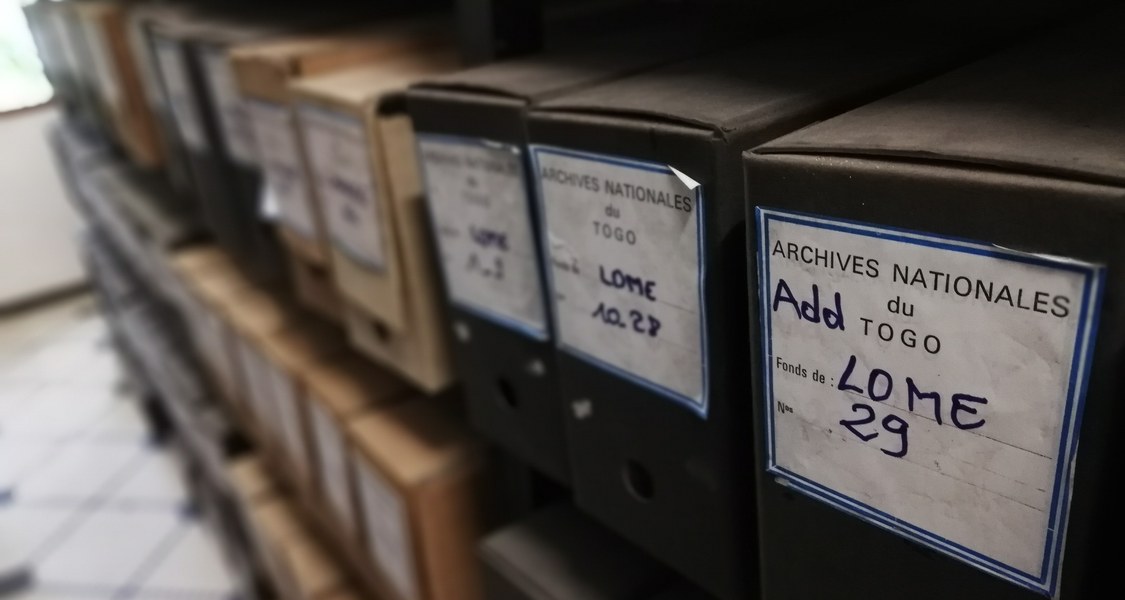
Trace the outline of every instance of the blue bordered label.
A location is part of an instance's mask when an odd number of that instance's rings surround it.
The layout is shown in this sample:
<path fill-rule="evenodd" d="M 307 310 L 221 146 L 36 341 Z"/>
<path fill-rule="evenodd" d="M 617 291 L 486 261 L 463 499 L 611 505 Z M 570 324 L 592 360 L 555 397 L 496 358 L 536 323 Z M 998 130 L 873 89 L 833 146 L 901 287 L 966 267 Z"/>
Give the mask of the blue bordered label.
<path fill-rule="evenodd" d="M 768 471 L 785 484 L 869 522 L 930 547 L 1022 587 L 1054 596 L 1061 570 L 1075 455 L 1104 278 L 1104 267 L 1076 260 L 1016 251 L 988 244 L 759 207 L 756 219 L 762 330 Z"/>
<path fill-rule="evenodd" d="M 534 173 L 542 218 L 552 314 L 559 348 L 669 398 L 705 417 L 708 409 L 705 313 L 702 296 L 705 273 L 703 258 L 702 186 L 668 165 L 545 146 L 532 146 Z"/>
<path fill-rule="evenodd" d="M 373 172 L 373 163 L 364 122 L 357 117 L 311 104 L 301 103 L 298 108 L 297 113 L 308 155 L 310 174 L 330 240 L 335 248 L 354 262 L 373 272 L 384 273 L 387 264 L 384 213 L 380 205 Z"/>
<path fill-rule="evenodd" d="M 524 169 L 524 152 L 517 146 L 483 139 L 430 134 L 418 134 L 418 150 L 426 187 L 427 205 L 431 215 L 447 289 L 452 302 L 460 308 L 535 339 L 546 340 L 548 336 L 543 286 Z"/>

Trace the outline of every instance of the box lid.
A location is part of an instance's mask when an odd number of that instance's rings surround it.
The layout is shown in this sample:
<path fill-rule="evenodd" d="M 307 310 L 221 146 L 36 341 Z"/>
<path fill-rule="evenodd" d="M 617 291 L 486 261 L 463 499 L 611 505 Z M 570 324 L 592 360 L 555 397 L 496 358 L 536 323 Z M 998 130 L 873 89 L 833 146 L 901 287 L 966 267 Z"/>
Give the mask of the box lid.
<path fill-rule="evenodd" d="M 286 569 L 285 577 L 298 598 L 307 599 L 318 599 L 330 594 L 346 585 L 346 576 L 333 557 L 308 534 L 292 539 L 279 550 Z"/>
<path fill-rule="evenodd" d="M 291 540 L 306 537 L 305 526 L 299 516 L 297 508 L 290 499 L 283 496 L 273 496 L 251 507 L 249 515 L 255 535 L 274 548 Z"/>
<path fill-rule="evenodd" d="M 1120 64 L 1125 52 L 1125 10 L 1117 10 L 1034 41 L 764 145 L 756 153 L 818 153 L 887 156 L 962 163 L 1059 176 L 1095 183 L 1125 184 L 1125 83 Z"/>
<path fill-rule="evenodd" d="M 414 487 L 433 477 L 450 472 L 460 467 L 473 464 L 480 452 L 479 443 L 469 430 L 445 411 L 437 399 L 412 399 L 402 404 L 362 416 L 349 425 L 349 435 L 355 446 L 386 475 L 402 487 Z"/>
<path fill-rule="evenodd" d="M 1010 14 L 999 10 L 995 20 L 983 10 L 971 18 L 960 17 L 953 10 L 921 4 L 860 13 L 838 21 L 760 41 L 712 55 L 692 59 L 545 102 L 537 112 L 579 112 L 663 121 L 705 128 L 727 136 L 743 131 L 775 129 L 771 136 L 822 116 L 827 109 L 839 110 L 856 105 L 948 69 L 999 43 L 1036 19 L 1037 11 Z"/>
<path fill-rule="evenodd" d="M 217 306 L 220 312 L 226 315 L 233 327 L 244 334 L 254 337 L 261 336 L 274 332 L 303 320 L 305 316 L 289 302 L 282 300 L 271 294 L 257 289 L 247 288 L 238 293 L 227 295 Z"/>
<path fill-rule="evenodd" d="M 729 38 L 706 31 L 701 23 L 692 22 L 630 30 L 583 40 L 579 43 L 552 52 L 519 59 L 504 61 L 429 79 L 414 86 L 421 91 L 439 91 L 492 95 L 521 100 L 533 104 L 587 86 L 619 78 L 677 60 L 704 53 L 722 45 Z"/>
<path fill-rule="evenodd" d="M 226 475 L 233 489 L 243 503 L 253 503 L 277 494 L 277 485 L 270 475 L 262 461 L 257 457 L 252 455 L 230 461 L 226 467 Z"/>
<path fill-rule="evenodd" d="M 187 274 L 211 271 L 233 271 L 235 267 L 233 262 L 219 247 L 211 245 L 195 245 L 173 251 L 169 256 L 169 261 L 174 271 L 182 276 Z"/>
<path fill-rule="evenodd" d="M 236 270 L 223 268 L 216 265 L 215 268 L 184 273 L 185 279 L 190 287 L 203 301 L 215 311 L 225 314 L 227 304 L 240 295 L 250 293 L 257 293 L 250 283 Z"/>
<path fill-rule="evenodd" d="M 303 372 L 312 364 L 344 351 L 346 347 L 346 341 L 341 331 L 325 324 L 314 321 L 303 321 L 297 326 L 283 329 L 275 333 L 261 337 L 260 342 L 268 357 L 286 372 L 295 373 Z"/>
<path fill-rule="evenodd" d="M 452 49 L 436 48 L 422 52 L 394 58 L 374 64 L 302 79 L 295 81 L 290 88 L 297 96 L 314 99 L 333 105 L 350 109 L 354 112 L 368 110 L 369 105 L 379 106 L 385 96 L 401 97 L 406 87 L 425 77 L 438 73 L 451 71 L 459 66 L 458 53 Z"/>
<path fill-rule="evenodd" d="M 252 97 L 280 101 L 286 92 L 287 80 L 292 77 L 305 77 L 398 55 L 424 48 L 438 47 L 449 43 L 449 30 L 441 21 L 425 18 L 393 20 L 362 28 L 343 31 L 310 33 L 237 46 L 231 49 L 230 54 L 242 92 Z"/>
<path fill-rule="evenodd" d="M 322 402 L 337 416 L 346 416 L 370 406 L 381 406 L 400 399 L 410 392 L 410 388 L 401 379 L 385 369 L 351 352 L 313 366 L 304 372 L 303 377 L 314 401 Z"/>
<path fill-rule="evenodd" d="M 673 576 L 666 568 L 569 504 L 561 504 L 539 511 L 530 517 L 490 534 L 479 544 L 479 553 L 483 561 L 499 571 L 521 589 L 541 591 L 535 598 L 554 599 L 581 598 L 587 600 L 612 600 L 620 598 L 645 598 L 664 587 Z"/>

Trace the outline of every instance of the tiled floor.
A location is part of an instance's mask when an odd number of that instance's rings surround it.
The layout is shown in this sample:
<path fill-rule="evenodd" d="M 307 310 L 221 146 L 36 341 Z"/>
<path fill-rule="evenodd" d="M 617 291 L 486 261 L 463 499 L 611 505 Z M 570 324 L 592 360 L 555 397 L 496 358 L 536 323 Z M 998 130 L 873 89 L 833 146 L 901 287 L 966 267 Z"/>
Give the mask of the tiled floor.
<path fill-rule="evenodd" d="M 120 385 L 119 368 L 108 341 L 108 333 L 91 300 L 85 296 L 31 312 L 0 319 L 0 579 L 22 566 L 31 568 L 33 585 L 0 598 L 16 600 L 205 600 L 230 598 L 234 585 L 211 533 L 192 514 L 174 455 L 152 443 L 135 399 Z"/>

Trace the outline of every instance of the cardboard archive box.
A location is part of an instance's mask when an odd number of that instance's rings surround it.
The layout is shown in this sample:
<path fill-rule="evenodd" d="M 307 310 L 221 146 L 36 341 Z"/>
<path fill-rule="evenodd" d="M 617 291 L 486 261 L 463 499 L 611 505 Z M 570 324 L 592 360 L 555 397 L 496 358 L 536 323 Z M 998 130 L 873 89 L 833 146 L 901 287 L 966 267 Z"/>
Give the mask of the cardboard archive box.
<path fill-rule="evenodd" d="M 352 451 L 351 463 L 356 484 L 366 550 L 381 583 L 383 596 L 389 600 L 479 600 L 482 596 L 480 571 L 474 553 L 475 542 L 482 530 L 481 513 L 485 465 L 483 447 L 446 409 L 438 399 L 415 399 L 396 406 L 373 412 L 350 423 L 349 434 Z"/>
<path fill-rule="evenodd" d="M 187 22 L 194 10 L 182 4 L 154 3 L 133 3 L 127 14 L 127 38 L 135 58 L 142 90 L 149 109 L 154 118 L 155 130 L 163 161 L 164 171 L 170 184 L 178 195 L 195 203 L 199 217 L 204 216 L 198 210 L 198 202 L 188 160 L 187 150 L 178 134 L 176 120 L 162 76 L 153 33 L 156 28 L 170 28 Z"/>
<path fill-rule="evenodd" d="M 98 1 L 76 3 L 74 10 L 83 30 L 95 82 L 95 92 L 101 109 L 115 138 L 135 165 L 142 167 L 157 167 L 163 160 L 154 117 L 145 98 L 135 55 L 126 35 L 128 3 L 106 0 Z"/>
<path fill-rule="evenodd" d="M 1125 93 L 1117 58 L 1125 54 L 1125 12 L 1110 12 L 762 146 L 746 155 L 747 205 L 757 235 L 754 292 L 755 393 L 760 445 L 759 526 L 763 546 L 764 594 L 769 597 L 916 598 L 923 600 L 963 596 L 1009 599 L 1098 597 L 1111 582 L 1112 481 L 1122 458 L 1112 426 L 1120 417 L 1125 248 L 1120 233 L 1125 217 L 1125 119 L 1120 109 Z M 797 315 L 787 293 L 812 307 L 817 301 L 834 315 L 833 325 Z M 802 376 L 805 371 L 830 377 L 828 388 Z M 880 561 L 853 560 L 857 548 Z"/>
<path fill-rule="evenodd" d="M 281 450 L 274 444 L 277 440 L 264 428 L 272 412 L 270 405 L 272 394 L 269 374 L 272 370 L 265 356 L 258 347 L 257 341 L 305 323 L 309 318 L 287 300 L 259 288 L 245 288 L 237 293 L 227 295 L 219 308 L 224 323 L 227 327 L 226 334 L 234 358 L 231 363 L 236 380 L 239 401 L 237 406 L 242 424 L 255 439 L 267 442 L 270 446 L 269 450 L 276 453 Z"/>
<path fill-rule="evenodd" d="M 753 483 L 754 478 L 746 297 L 736 292 L 747 285 L 741 152 L 801 126 L 844 111 L 961 64 L 1001 41 L 1019 20 L 998 29 L 940 10 L 935 15 L 908 5 L 891 11 L 872 12 L 638 75 L 542 103 L 531 112 L 528 125 L 547 243 L 551 302 L 558 335 L 560 379 L 577 504 L 717 596 L 739 598 L 757 588 L 757 572 L 744 566 L 756 560 Z"/>
<path fill-rule="evenodd" d="M 531 198 L 524 118 L 529 108 L 550 98 L 704 52 L 718 36 L 676 36 L 681 43 L 667 44 L 669 31 L 655 28 L 622 32 L 555 52 L 481 67 L 421 82 L 408 90 L 407 101 L 418 142 L 437 255 L 441 261 L 452 320 L 454 367 L 465 391 L 472 425 L 558 482 L 570 480 L 548 309 L 544 296 L 538 217 Z"/>
<path fill-rule="evenodd" d="M 338 318 L 341 312 L 328 268 L 328 259 L 322 220 L 312 204 L 307 162 L 290 102 L 289 84 L 296 79 L 323 74 L 406 54 L 446 43 L 445 31 L 434 22 L 426 19 L 390 21 L 364 29 L 310 35 L 234 48 L 230 54 L 238 87 L 248 104 L 251 122 L 259 153 L 259 161 L 266 184 L 263 210 L 276 215 L 279 233 L 289 252 L 300 298 L 308 306 L 332 318 Z"/>
<path fill-rule="evenodd" d="M 317 477 L 312 486 L 318 499 L 330 512 L 330 520 L 344 537 L 351 539 L 357 546 L 361 543 L 362 537 L 357 518 L 347 433 L 349 423 L 370 411 L 380 409 L 405 399 L 410 392 L 404 382 L 388 372 L 355 355 L 339 356 L 311 367 L 303 375 L 312 450 L 315 462 L 314 472 Z"/>
<path fill-rule="evenodd" d="M 248 121 L 234 82 L 226 52 L 230 46 L 281 35 L 285 28 L 271 22 L 248 23 L 229 17 L 195 14 L 189 16 L 159 21 L 150 28 L 157 70 L 173 124 L 175 140 L 182 149 L 182 162 L 191 179 L 191 187 L 210 231 L 250 278 L 261 284 L 274 284 L 286 278 L 285 259 L 270 225 L 259 214 L 258 178 L 237 169 L 229 155 L 233 147 L 241 158 L 253 150 L 253 138 L 246 135 Z"/>
<path fill-rule="evenodd" d="M 451 70 L 456 64 L 456 53 L 441 50 L 384 61 L 377 65 L 299 80 L 290 90 L 309 161 L 312 196 L 325 225 L 334 286 L 348 304 L 346 322 L 357 348 L 431 393 L 440 391 L 452 383 L 440 280 L 432 251 L 410 120 L 403 101 L 405 87 L 422 76 Z"/>
<path fill-rule="evenodd" d="M 594 521 L 569 504 L 559 504 L 541 510 L 528 517 L 491 533 L 480 542 L 478 553 L 484 566 L 487 597 L 491 600 L 622 600 L 646 598 L 670 586 L 675 579 L 671 571 Z"/>
<path fill-rule="evenodd" d="M 211 247 L 206 250 L 177 253 L 172 260 L 172 269 L 182 280 L 184 293 L 178 294 L 177 304 L 185 318 L 200 359 L 207 368 L 212 382 L 228 403 L 238 406 L 245 398 L 241 377 L 237 367 L 233 335 L 228 323 L 227 306 L 241 295 L 252 289 L 225 255 Z"/>

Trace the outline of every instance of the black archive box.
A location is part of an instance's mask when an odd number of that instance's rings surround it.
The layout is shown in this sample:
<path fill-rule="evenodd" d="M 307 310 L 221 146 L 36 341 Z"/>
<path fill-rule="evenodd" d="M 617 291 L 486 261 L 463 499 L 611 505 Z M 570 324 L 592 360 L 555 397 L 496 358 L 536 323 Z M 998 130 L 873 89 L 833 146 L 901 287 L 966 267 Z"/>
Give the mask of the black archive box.
<path fill-rule="evenodd" d="M 259 22 L 252 24 L 233 18 L 194 16 L 190 18 L 154 24 L 150 32 L 156 67 L 175 126 L 174 134 L 183 155 L 203 218 L 218 242 L 253 280 L 267 284 L 284 280 L 286 271 L 285 256 L 270 224 L 261 216 L 259 208 L 260 175 L 252 163 L 255 148 L 243 102 L 234 82 L 226 49 L 240 43 L 248 43 L 281 34 L 282 28 Z"/>
<path fill-rule="evenodd" d="M 1122 457 L 1114 429 L 1121 416 L 1125 242 L 1125 82 L 1119 60 L 1125 53 L 1125 13 L 1117 10 L 774 141 L 746 154 L 747 202 L 757 235 L 753 309 L 756 377 L 754 405 L 760 436 L 758 496 L 765 598 L 941 599 L 950 597 L 1004 599 L 1100 597 L 1113 583 L 1112 549 L 1120 522 L 1111 491 Z M 818 282 L 820 305 L 831 310 L 831 320 L 798 318 L 792 299 L 815 303 L 809 284 Z M 828 387 L 806 377 L 815 371 L 829 376 Z"/>
<path fill-rule="evenodd" d="M 676 44 L 668 44 L 670 30 L 652 28 L 630 30 L 583 43 L 579 47 L 472 69 L 419 84 L 407 92 L 407 102 L 417 136 L 430 213 L 453 317 L 455 368 L 464 387 L 473 425 L 545 474 L 564 484 L 571 477 L 566 453 L 551 332 L 543 291 L 538 222 L 527 177 L 525 116 L 530 107 L 561 94 L 616 79 L 700 53 L 713 46 L 718 36 L 680 30 Z"/>
<path fill-rule="evenodd" d="M 753 596 L 757 582 L 753 487 L 754 474 L 747 311 L 742 152 L 773 138 L 913 84 L 971 59 L 1004 37 L 941 6 L 931 14 L 916 6 L 855 15 L 842 21 L 677 64 L 542 103 L 530 113 L 528 127 L 540 200 L 558 346 L 559 381 L 565 404 L 574 493 L 578 505 L 714 594 L 727 599 Z"/>
<path fill-rule="evenodd" d="M 668 588 L 675 577 L 668 569 L 568 504 L 560 504 L 543 509 L 524 519 L 494 532 L 479 542 L 478 553 L 484 566 L 486 597 L 490 600 L 642 600 Z"/>

